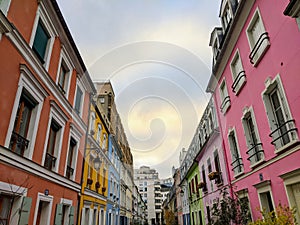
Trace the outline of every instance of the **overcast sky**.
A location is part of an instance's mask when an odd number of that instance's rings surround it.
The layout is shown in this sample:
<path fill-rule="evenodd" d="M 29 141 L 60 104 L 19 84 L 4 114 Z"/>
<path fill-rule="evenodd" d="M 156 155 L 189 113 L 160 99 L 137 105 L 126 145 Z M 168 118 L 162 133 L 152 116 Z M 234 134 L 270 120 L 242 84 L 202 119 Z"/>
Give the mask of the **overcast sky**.
<path fill-rule="evenodd" d="M 133 154 L 135 167 L 146 165 L 158 170 L 161 179 L 171 176 L 171 167 L 179 167 L 179 153 L 183 147 L 187 149 L 191 141 L 203 111 L 209 98 L 205 91 L 211 71 L 211 62 L 212 54 L 209 45 L 210 34 L 214 27 L 220 25 L 218 16 L 220 0 L 62 0 L 58 0 L 59 5 L 79 50 L 94 81 L 110 79 L 114 88 L 117 106 Z"/>

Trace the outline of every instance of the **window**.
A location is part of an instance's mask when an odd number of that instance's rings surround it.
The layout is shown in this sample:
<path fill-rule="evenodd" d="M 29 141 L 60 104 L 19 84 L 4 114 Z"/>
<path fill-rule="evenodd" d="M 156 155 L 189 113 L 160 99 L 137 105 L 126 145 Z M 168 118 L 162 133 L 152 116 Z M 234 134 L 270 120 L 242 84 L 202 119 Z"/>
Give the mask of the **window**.
<path fill-rule="evenodd" d="M 33 110 L 37 104 L 37 102 L 31 97 L 29 93 L 26 92 L 26 90 L 23 90 L 18 107 L 17 114 L 15 118 L 14 127 L 10 141 L 10 145 L 9 148 L 16 153 L 22 156 L 24 155 L 25 150 L 27 150 L 29 144 L 29 140 L 27 140 L 28 132 Z"/>
<path fill-rule="evenodd" d="M 262 19 L 258 8 L 255 12 L 247 29 L 247 35 L 251 51 L 249 56 L 250 60 L 250 62 L 256 66 L 270 45 L 268 33 L 265 30 Z"/>
<path fill-rule="evenodd" d="M 61 150 L 63 139 L 64 128 L 65 124 L 68 119 L 67 117 L 62 111 L 56 103 L 55 101 L 51 100 L 50 101 L 50 111 L 48 127 L 47 132 L 47 137 L 45 141 L 43 160 L 43 163 L 44 167 L 51 171 L 57 172 L 58 170 L 60 159 L 61 154 Z"/>
<path fill-rule="evenodd" d="M 60 57 L 58 70 L 57 75 L 57 79 L 56 83 L 57 83 L 59 89 L 65 97 L 67 97 L 69 92 L 69 85 L 73 69 L 72 61 L 70 60 L 68 55 L 64 47 L 62 47 Z"/>
<path fill-rule="evenodd" d="M 48 44 L 50 37 L 45 27 L 45 26 L 41 20 L 39 20 L 37 27 L 33 44 L 33 47 L 32 45 L 33 50 L 37 55 L 39 59 L 42 63 L 43 65 L 45 62 L 45 57 Z"/>
<path fill-rule="evenodd" d="M 238 146 L 236 137 L 234 129 L 233 131 L 232 129 L 229 133 L 228 137 L 231 154 L 232 160 L 231 166 L 235 176 L 239 175 L 239 174 L 243 173 L 243 167 L 242 158 L 241 158 Z"/>
<path fill-rule="evenodd" d="M 103 150 L 107 150 L 107 137 L 105 133 L 103 136 L 102 148 Z"/>
<path fill-rule="evenodd" d="M 271 131 L 269 135 L 272 139 L 272 143 L 275 147 L 278 153 L 285 146 L 289 144 L 298 139 L 294 119 L 291 118 L 291 114 L 289 108 L 285 95 L 279 75 L 278 74 L 272 82 L 269 78 L 266 83 L 266 88 L 263 94 L 263 98 Z"/>
<path fill-rule="evenodd" d="M 225 33 L 231 21 L 232 17 L 231 13 L 228 3 L 228 1 L 226 5 L 224 8 L 223 15 L 221 17 L 223 28 L 223 29 Z"/>
<path fill-rule="evenodd" d="M 262 147 L 262 143 L 259 140 L 258 132 L 252 108 L 246 110 L 244 117 L 243 115 L 242 123 L 244 128 L 248 151 L 246 152 L 249 156 L 247 159 L 250 161 L 251 165 L 255 165 L 259 162 L 260 162 L 264 159 L 264 155 Z"/>
<path fill-rule="evenodd" d="M 207 188 L 206 178 L 205 169 L 204 165 L 202 165 L 202 181 L 204 182 L 204 186 L 202 190 L 204 191 L 202 192 L 207 192 L 208 189 Z"/>
<path fill-rule="evenodd" d="M 47 150 L 46 156 L 44 164 L 45 168 L 50 169 L 48 170 L 53 170 L 53 167 L 55 167 L 56 159 L 57 159 L 55 156 L 55 149 L 58 143 L 58 137 L 57 139 L 58 133 L 61 128 L 53 119 L 51 122 L 51 123 L 49 135 L 48 139 Z"/>
<path fill-rule="evenodd" d="M 251 222 L 252 220 L 251 209 L 249 199 L 248 193 L 248 189 L 243 189 L 241 190 L 236 193 L 238 197 L 241 204 L 240 205 L 242 211 L 244 212 L 248 212 L 248 222 Z"/>
<path fill-rule="evenodd" d="M 83 98 L 83 92 L 79 87 L 78 85 L 77 87 L 76 96 L 75 100 L 75 104 L 74 108 L 76 112 L 80 115 L 81 115 Z"/>
<path fill-rule="evenodd" d="M 71 178 L 73 177 L 74 171 L 74 160 L 76 152 L 76 148 L 77 142 L 72 138 L 71 138 L 69 146 L 69 150 L 67 160 L 67 166 L 66 173 L 66 177 L 70 179 Z"/>
<path fill-rule="evenodd" d="M 53 197 L 51 196 L 45 196 L 44 194 L 38 193 L 38 196 L 35 210 L 34 223 L 32 224 L 41 225 L 50 225 L 50 220 L 52 207 Z"/>
<path fill-rule="evenodd" d="M 226 82 L 224 78 L 220 85 L 220 96 L 221 104 L 220 108 L 222 113 L 225 114 L 228 110 L 231 104 L 230 97 L 229 97 L 226 85 Z"/>
<path fill-rule="evenodd" d="M 268 192 L 263 192 L 259 194 L 261 204 L 261 208 L 262 210 L 264 209 L 266 213 L 274 211 L 274 207 L 273 205 L 270 191 L 266 191 Z"/>
<path fill-rule="evenodd" d="M 100 146 L 101 144 L 101 138 L 102 130 L 102 126 L 99 122 L 97 126 L 98 127 L 97 134 L 97 141 L 99 144 Z"/>
<path fill-rule="evenodd" d="M 4 225 L 8 225 L 10 221 L 10 216 L 12 208 L 13 201 L 13 197 L 9 195 L 1 194 L 0 197 L 0 224 Z"/>
<path fill-rule="evenodd" d="M 299 6 L 300 2 L 299 0 L 295 0 L 293 1 L 289 1 L 289 3 L 284 11 L 284 15 L 289 16 L 293 18 L 296 18 L 296 21 L 298 25 L 298 26 L 300 30 L 300 8 Z"/>
<path fill-rule="evenodd" d="M 20 66 L 21 73 L 19 81 L 13 108 L 12 111 L 8 130 L 7 131 L 7 135 L 5 141 L 5 146 L 20 155 L 27 158 L 31 159 L 33 154 L 37 131 L 39 125 L 39 121 L 40 115 L 43 105 L 44 98 L 47 94 L 37 80 L 33 77 L 29 79 L 30 70 L 24 65 Z"/>
<path fill-rule="evenodd" d="M 217 178 L 215 179 L 215 183 L 218 184 L 218 185 L 223 183 L 222 174 L 220 163 L 220 161 L 218 151 L 215 151 L 214 154 L 214 159 L 215 169 L 218 174 Z"/>
<path fill-rule="evenodd" d="M 240 56 L 239 51 L 237 51 L 234 56 L 231 63 L 231 71 L 233 79 L 233 82 L 231 87 L 233 92 L 237 95 L 245 84 L 246 82 L 246 75 L 242 65 L 242 62 Z"/>
<path fill-rule="evenodd" d="M 47 14 L 47 10 L 44 8 L 43 4 L 39 4 L 38 11 L 37 9 L 36 17 L 34 22 L 33 29 L 30 41 L 30 47 L 31 45 L 33 51 L 36 55 L 38 59 L 42 64 L 45 68 L 47 71 L 49 66 L 51 53 L 55 38 L 57 35 L 51 20 L 47 19 L 50 18 Z"/>

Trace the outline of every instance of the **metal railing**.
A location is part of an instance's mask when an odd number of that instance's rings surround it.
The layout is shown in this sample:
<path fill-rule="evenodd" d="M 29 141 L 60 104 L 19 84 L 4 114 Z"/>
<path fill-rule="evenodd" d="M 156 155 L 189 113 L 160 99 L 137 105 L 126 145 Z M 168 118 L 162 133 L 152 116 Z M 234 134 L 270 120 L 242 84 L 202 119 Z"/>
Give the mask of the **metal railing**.
<path fill-rule="evenodd" d="M 247 160 L 252 161 L 251 159 L 254 157 L 255 157 L 255 162 L 256 162 L 262 159 L 261 153 L 264 152 L 262 148 L 262 143 L 258 143 L 254 144 L 251 148 L 247 150 L 247 152 L 246 153 L 250 156 L 247 159 Z"/>
<path fill-rule="evenodd" d="M 269 41 L 270 37 L 269 39 L 268 32 L 263 32 L 265 33 L 262 33 L 257 41 L 254 46 L 249 56 L 249 57 L 251 64 L 253 64 L 256 62 L 253 62 L 253 60 L 258 51 L 262 44 L 265 40 Z"/>
<path fill-rule="evenodd" d="M 226 96 L 223 100 L 221 105 L 220 108 L 222 110 L 222 112 L 225 106 L 229 101 L 230 104 L 230 97 L 228 96 Z"/>
<path fill-rule="evenodd" d="M 291 141 L 289 136 L 289 132 L 290 133 L 294 131 L 297 131 L 297 129 L 295 126 L 295 120 L 293 119 L 289 120 L 288 120 L 283 123 L 270 133 L 269 136 L 273 139 L 271 142 L 272 145 L 276 145 L 275 141 L 281 140 L 282 144 L 284 145 L 290 142 Z M 287 125 L 290 123 L 292 123 L 292 128 L 289 128 Z M 276 137 L 273 136 L 277 133 L 279 135 Z"/>
<path fill-rule="evenodd" d="M 10 142 L 10 149 L 16 153 L 22 156 L 23 156 L 25 151 L 28 147 L 29 143 L 29 140 L 28 140 L 22 136 L 15 132 L 12 132 L 12 134 Z"/>
<path fill-rule="evenodd" d="M 233 92 L 236 93 L 236 88 L 242 78 L 245 77 L 246 79 L 246 76 L 245 71 L 240 71 L 242 72 L 239 72 L 233 83 L 231 87 Z"/>
<path fill-rule="evenodd" d="M 70 179 L 74 172 L 74 169 L 69 166 L 67 166 L 66 175 L 66 177 Z"/>
<path fill-rule="evenodd" d="M 46 156 L 44 166 L 46 168 L 49 170 L 52 170 L 55 165 L 56 161 L 56 157 L 55 157 L 48 153 L 46 153 Z"/>

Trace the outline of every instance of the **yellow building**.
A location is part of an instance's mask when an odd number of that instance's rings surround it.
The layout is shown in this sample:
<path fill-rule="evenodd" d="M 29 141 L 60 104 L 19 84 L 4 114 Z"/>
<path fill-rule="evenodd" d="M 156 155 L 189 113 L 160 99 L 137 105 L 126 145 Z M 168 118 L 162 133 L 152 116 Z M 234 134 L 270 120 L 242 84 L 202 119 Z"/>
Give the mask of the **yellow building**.
<path fill-rule="evenodd" d="M 89 128 L 88 127 L 87 141 L 84 158 L 85 158 L 83 169 L 83 175 L 79 209 L 78 218 L 79 224 L 84 225 L 88 225 L 92 224 L 101 225 L 105 225 L 106 207 L 107 198 L 108 176 L 109 160 L 107 156 L 108 148 L 108 124 L 101 115 L 99 108 L 100 106 L 96 102 L 92 101 L 90 109 Z"/>

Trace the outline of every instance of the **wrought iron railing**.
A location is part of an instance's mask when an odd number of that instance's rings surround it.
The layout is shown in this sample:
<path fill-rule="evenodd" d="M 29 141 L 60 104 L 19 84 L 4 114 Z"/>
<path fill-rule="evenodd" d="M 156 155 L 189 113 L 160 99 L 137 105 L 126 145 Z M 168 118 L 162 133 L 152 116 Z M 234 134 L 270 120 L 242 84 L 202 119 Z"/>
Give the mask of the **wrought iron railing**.
<path fill-rule="evenodd" d="M 241 173 L 243 168 L 242 158 L 238 157 L 231 163 L 232 169 L 232 171 L 236 172 L 236 169 L 238 173 Z"/>
<path fill-rule="evenodd" d="M 268 32 L 263 32 L 265 33 L 262 33 L 257 41 L 254 46 L 249 56 L 249 57 L 251 64 L 254 64 L 255 62 L 253 60 L 255 56 L 260 48 L 262 44 L 265 40 L 269 41 L 270 37 L 269 39 Z"/>
<path fill-rule="evenodd" d="M 262 143 L 257 143 L 255 144 L 251 147 L 251 148 L 247 150 L 247 152 L 246 153 L 250 156 L 247 159 L 247 160 L 252 161 L 252 158 L 255 158 L 254 162 L 257 162 L 261 160 L 262 159 L 262 155 L 264 151 L 263 151 L 262 147 Z"/>
<path fill-rule="evenodd" d="M 25 151 L 28 147 L 29 143 L 29 140 L 28 140 L 22 136 L 15 132 L 12 132 L 10 143 L 10 149 L 16 153 L 22 156 L 23 156 Z"/>
<path fill-rule="evenodd" d="M 74 172 L 74 169 L 72 167 L 68 166 L 67 165 L 66 176 L 66 177 L 70 179 Z"/>
<path fill-rule="evenodd" d="M 52 170 L 55 165 L 56 161 L 56 157 L 55 157 L 48 153 L 46 153 L 46 156 L 44 166 L 46 168 L 49 170 Z"/>
<path fill-rule="evenodd" d="M 230 103 L 230 98 L 231 97 L 227 96 L 223 99 L 221 106 L 220 107 L 220 108 L 222 112 L 228 102 Z"/>
<path fill-rule="evenodd" d="M 239 83 L 242 78 L 246 78 L 246 76 L 245 71 L 240 71 L 242 72 L 239 72 L 233 83 L 231 87 L 233 92 L 236 93 L 236 89 Z"/>
<path fill-rule="evenodd" d="M 283 123 L 270 133 L 269 136 L 272 137 L 273 140 L 271 142 L 272 145 L 276 145 L 276 141 L 280 140 L 282 145 L 284 145 L 290 142 L 291 140 L 290 136 L 289 138 L 289 133 L 294 132 L 292 131 L 297 131 L 297 129 L 295 126 L 295 120 L 293 119 L 289 120 L 288 120 Z M 288 124 L 292 124 L 289 128 Z M 275 135 L 275 134 L 277 134 L 276 138 Z"/>

